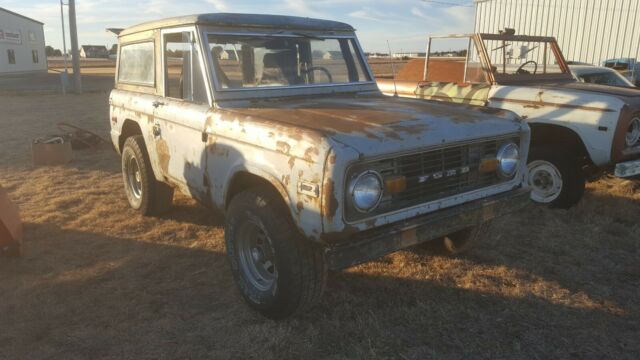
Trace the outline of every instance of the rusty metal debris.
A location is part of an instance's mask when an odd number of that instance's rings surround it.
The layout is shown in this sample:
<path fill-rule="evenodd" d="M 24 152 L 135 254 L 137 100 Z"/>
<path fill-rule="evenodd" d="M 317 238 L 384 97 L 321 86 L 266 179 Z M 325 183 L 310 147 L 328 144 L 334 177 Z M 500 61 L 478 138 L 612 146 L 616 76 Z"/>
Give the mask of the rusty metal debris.
<path fill-rule="evenodd" d="M 18 207 L 10 200 L 5 189 L 4 190 L 0 184 L 0 255 L 11 256 L 20 256 L 21 248 L 23 233 L 23 229 Z"/>

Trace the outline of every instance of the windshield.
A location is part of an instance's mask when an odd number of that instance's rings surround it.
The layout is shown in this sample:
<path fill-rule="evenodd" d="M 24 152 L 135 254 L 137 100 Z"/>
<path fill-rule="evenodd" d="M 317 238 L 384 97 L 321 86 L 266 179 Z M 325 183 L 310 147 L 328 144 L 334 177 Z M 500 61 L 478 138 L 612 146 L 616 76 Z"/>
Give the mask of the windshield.
<path fill-rule="evenodd" d="M 299 34 L 288 36 L 278 35 L 207 35 L 212 64 L 217 81 L 217 90 L 268 87 L 282 87 L 306 85 L 319 85 L 367 82 L 371 80 L 353 38 L 321 38 L 305 34 Z"/>
<path fill-rule="evenodd" d="M 552 74 L 563 74 L 565 73 L 560 66 L 561 61 L 557 58 L 550 41 L 516 41 L 500 39 L 483 39 L 494 74 L 500 76 Z"/>

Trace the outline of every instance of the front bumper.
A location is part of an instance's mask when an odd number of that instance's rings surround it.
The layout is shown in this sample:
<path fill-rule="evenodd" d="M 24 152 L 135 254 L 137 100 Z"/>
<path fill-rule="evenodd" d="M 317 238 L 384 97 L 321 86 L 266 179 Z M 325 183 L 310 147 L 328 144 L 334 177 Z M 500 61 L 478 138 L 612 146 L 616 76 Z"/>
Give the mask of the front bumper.
<path fill-rule="evenodd" d="M 640 175 L 640 160 L 632 160 L 616 164 L 615 169 L 615 173 L 614 171 L 615 176 L 624 178 L 625 177 L 629 177 L 633 176 Z"/>
<path fill-rule="evenodd" d="M 337 270 L 346 268 L 375 259 L 393 252 L 438 238 L 469 227 L 475 226 L 492 219 L 520 209 L 530 202 L 528 189 L 518 189 L 431 213 L 386 226 L 358 233 L 352 236 L 349 242 L 328 247 L 326 251 L 326 258 L 329 269 Z"/>

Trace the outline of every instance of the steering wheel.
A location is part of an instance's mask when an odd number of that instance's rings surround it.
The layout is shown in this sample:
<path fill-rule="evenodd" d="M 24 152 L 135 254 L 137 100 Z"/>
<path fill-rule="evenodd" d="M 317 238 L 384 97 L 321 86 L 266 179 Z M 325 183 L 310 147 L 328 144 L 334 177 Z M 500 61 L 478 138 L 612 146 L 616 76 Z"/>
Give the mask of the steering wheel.
<path fill-rule="evenodd" d="M 533 63 L 535 66 L 533 74 L 536 74 L 538 66 L 537 62 L 532 60 L 529 60 L 522 64 L 516 71 L 517 74 L 530 74 L 530 72 L 526 70 L 522 69 L 526 66 L 531 63 Z"/>
<path fill-rule="evenodd" d="M 320 71 L 324 73 L 327 77 L 329 81 L 329 83 L 333 83 L 333 80 L 332 75 L 328 69 L 324 67 L 320 66 L 314 66 L 310 67 L 301 71 L 303 73 L 309 74 L 310 73 L 314 71 Z"/>

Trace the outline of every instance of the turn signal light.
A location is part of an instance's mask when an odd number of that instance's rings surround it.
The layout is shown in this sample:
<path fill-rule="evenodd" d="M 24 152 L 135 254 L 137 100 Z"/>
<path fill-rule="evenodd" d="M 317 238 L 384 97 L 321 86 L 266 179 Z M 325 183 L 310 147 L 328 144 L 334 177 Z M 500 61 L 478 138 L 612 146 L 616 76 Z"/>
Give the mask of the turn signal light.
<path fill-rule="evenodd" d="M 385 186 L 385 190 L 387 193 L 394 194 L 402 192 L 406 190 L 406 176 L 395 176 L 389 177 L 384 180 Z"/>
<path fill-rule="evenodd" d="M 482 173 L 486 173 L 495 172 L 498 168 L 499 164 L 499 160 L 495 158 L 485 158 L 480 161 L 479 170 Z"/>

